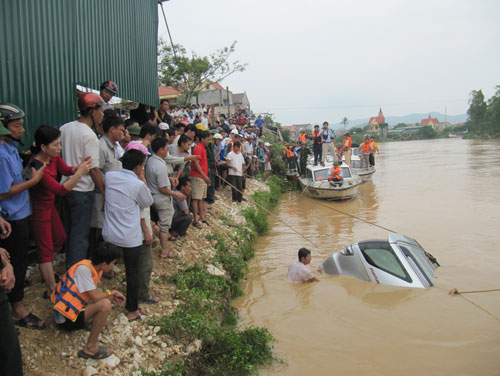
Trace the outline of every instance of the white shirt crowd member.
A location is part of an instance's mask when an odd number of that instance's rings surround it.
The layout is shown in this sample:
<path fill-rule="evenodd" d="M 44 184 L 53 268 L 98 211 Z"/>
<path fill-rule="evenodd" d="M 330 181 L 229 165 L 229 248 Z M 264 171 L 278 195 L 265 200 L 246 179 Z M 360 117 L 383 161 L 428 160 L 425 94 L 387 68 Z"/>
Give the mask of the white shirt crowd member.
<path fill-rule="evenodd" d="M 117 246 L 128 248 L 138 247 L 142 244 L 143 235 L 140 225 L 140 208 L 148 207 L 153 204 L 153 199 L 149 188 L 136 176 L 134 172 L 126 169 L 116 171 L 109 171 L 105 176 L 105 210 L 103 230 L 102 235 L 105 240 Z"/>
<path fill-rule="evenodd" d="M 243 166 L 245 163 L 244 158 L 241 152 L 237 154 L 233 151 L 226 156 L 226 160 L 231 166 L 236 167 L 236 171 L 233 169 L 229 168 L 228 170 L 228 174 L 230 175 L 239 176 L 243 176 Z"/>
<path fill-rule="evenodd" d="M 89 169 L 99 168 L 99 141 L 96 135 L 93 131 L 87 124 L 76 121 L 64 124 L 60 129 L 61 135 L 62 157 L 66 164 L 70 166 L 77 166 L 88 157 L 92 157 L 92 164 Z M 89 192 L 95 190 L 95 185 L 90 174 L 83 175 L 73 189 L 74 191 L 85 192 Z M 60 184 L 63 184 L 70 177 L 63 177 Z"/>

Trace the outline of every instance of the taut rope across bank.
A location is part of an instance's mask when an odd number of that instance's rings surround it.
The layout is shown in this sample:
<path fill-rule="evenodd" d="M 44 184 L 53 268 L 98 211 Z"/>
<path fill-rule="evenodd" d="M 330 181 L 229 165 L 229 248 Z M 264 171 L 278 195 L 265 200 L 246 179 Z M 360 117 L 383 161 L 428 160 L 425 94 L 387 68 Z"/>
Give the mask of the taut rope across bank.
<path fill-rule="evenodd" d="M 275 218 L 295 233 L 314 246 L 314 247 L 319 248 L 314 242 L 307 238 L 292 227 L 283 221 L 277 216 L 261 205 L 255 200 L 253 198 L 249 197 L 256 205 L 262 209 L 267 213 Z M 215 175 L 218 177 L 224 182 L 234 189 L 242 194 L 244 193 L 238 189 L 228 181 L 219 175 L 217 174 Z"/>

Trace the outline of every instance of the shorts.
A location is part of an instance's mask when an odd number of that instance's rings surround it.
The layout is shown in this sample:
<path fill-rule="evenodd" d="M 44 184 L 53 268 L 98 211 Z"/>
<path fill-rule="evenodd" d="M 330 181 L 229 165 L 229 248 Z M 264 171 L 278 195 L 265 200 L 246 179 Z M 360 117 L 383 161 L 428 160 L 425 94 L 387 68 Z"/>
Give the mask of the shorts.
<path fill-rule="evenodd" d="M 207 196 L 207 183 L 202 179 L 198 177 L 191 177 L 192 179 L 192 191 L 191 193 L 192 199 L 201 200 L 206 198 Z"/>
<path fill-rule="evenodd" d="M 168 232 L 171 225 L 174 213 L 174 209 L 171 196 L 159 195 L 153 195 L 153 206 L 157 213 L 158 217 L 158 221 L 157 223 L 160 228 L 161 232 Z"/>
<path fill-rule="evenodd" d="M 85 312 L 86 311 L 82 310 L 77 317 L 77 318 L 74 322 L 67 318 L 66 317 L 66 321 L 60 324 L 55 323 L 57 324 L 55 325 L 60 329 L 67 331 L 71 331 L 84 329 L 86 328 L 85 319 Z"/>

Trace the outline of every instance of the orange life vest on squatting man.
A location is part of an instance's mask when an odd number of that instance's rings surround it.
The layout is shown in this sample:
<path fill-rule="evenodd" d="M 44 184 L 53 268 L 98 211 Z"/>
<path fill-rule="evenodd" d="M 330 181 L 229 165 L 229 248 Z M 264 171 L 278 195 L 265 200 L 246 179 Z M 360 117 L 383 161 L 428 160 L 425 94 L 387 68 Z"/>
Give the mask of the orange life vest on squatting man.
<path fill-rule="evenodd" d="M 361 145 L 360 149 L 362 153 L 369 153 L 371 152 L 370 147 L 371 146 L 369 142 L 368 143 L 364 142 Z"/>
<path fill-rule="evenodd" d="M 290 147 L 287 147 L 286 151 L 287 155 L 287 158 L 293 158 L 295 155 L 293 151 L 292 151 Z"/>
<path fill-rule="evenodd" d="M 88 293 L 80 293 L 77 288 L 74 281 L 74 275 L 77 268 L 82 265 L 87 266 L 91 271 L 93 280 L 96 286 L 97 286 L 103 272 L 97 273 L 90 260 L 82 260 L 71 267 L 61 278 L 54 291 L 51 296 L 51 300 L 54 304 L 54 309 L 56 310 L 68 319 L 74 322 L 77 318 L 79 314 L 86 305 L 89 299 Z"/>
<path fill-rule="evenodd" d="M 341 167 L 339 166 L 332 166 L 330 171 L 330 175 L 327 177 L 330 179 L 341 179 L 340 172 L 341 174 Z"/>
<path fill-rule="evenodd" d="M 306 140 L 306 134 L 304 133 L 305 134 L 300 134 L 299 139 L 300 142 L 304 142 L 305 144 Z"/>

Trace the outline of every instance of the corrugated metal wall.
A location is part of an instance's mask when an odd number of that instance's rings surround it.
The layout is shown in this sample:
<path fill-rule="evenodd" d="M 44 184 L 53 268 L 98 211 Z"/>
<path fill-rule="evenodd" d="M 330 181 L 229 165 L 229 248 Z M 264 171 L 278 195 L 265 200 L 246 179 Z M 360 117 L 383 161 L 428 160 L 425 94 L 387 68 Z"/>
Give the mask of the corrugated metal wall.
<path fill-rule="evenodd" d="M 108 79 L 118 82 L 120 97 L 154 106 L 158 105 L 157 58 L 157 0 L 0 0 L 0 100 L 17 104 L 27 112 L 25 141 L 32 142 L 35 129 L 41 124 L 60 125 L 76 118 L 76 84 L 98 89 L 101 82 Z"/>

